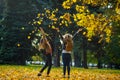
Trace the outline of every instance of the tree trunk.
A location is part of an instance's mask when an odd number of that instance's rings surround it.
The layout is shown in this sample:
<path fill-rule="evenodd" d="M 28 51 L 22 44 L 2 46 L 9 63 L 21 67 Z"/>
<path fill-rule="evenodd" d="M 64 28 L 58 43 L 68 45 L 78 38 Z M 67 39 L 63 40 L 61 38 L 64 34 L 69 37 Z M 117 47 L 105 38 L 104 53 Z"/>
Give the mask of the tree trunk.
<path fill-rule="evenodd" d="M 87 41 L 85 37 L 83 35 L 83 62 L 82 60 L 83 64 L 83 66 L 86 70 L 88 68 L 87 63 Z"/>
<path fill-rule="evenodd" d="M 120 64 L 115 64 L 115 69 L 120 69 Z"/>
<path fill-rule="evenodd" d="M 80 52 L 75 52 L 74 50 L 74 66 L 77 67 L 81 67 L 81 58 L 80 54 L 77 54 Z"/>
<path fill-rule="evenodd" d="M 56 67 L 60 67 L 60 52 L 57 44 L 53 44 L 55 45 L 54 50 L 54 66 Z"/>
<path fill-rule="evenodd" d="M 102 68 L 102 66 L 100 58 L 97 59 L 98 61 L 97 67 L 100 69 Z"/>
<path fill-rule="evenodd" d="M 60 60 L 61 48 L 61 43 L 59 41 L 58 35 L 55 35 L 58 33 L 54 32 L 53 33 L 53 37 L 52 37 L 54 44 L 53 42 L 54 46 L 53 48 L 55 48 L 53 50 L 54 52 L 53 56 L 54 54 L 54 66 L 56 67 L 60 67 Z"/>
<path fill-rule="evenodd" d="M 54 57 L 54 66 L 56 67 L 60 67 L 60 55 L 59 51 L 56 51 Z"/>
<path fill-rule="evenodd" d="M 99 69 L 102 68 L 102 64 L 101 60 L 102 56 L 104 53 L 104 51 L 103 51 L 101 46 L 99 46 L 97 52 L 97 60 L 98 62 L 97 66 Z"/>

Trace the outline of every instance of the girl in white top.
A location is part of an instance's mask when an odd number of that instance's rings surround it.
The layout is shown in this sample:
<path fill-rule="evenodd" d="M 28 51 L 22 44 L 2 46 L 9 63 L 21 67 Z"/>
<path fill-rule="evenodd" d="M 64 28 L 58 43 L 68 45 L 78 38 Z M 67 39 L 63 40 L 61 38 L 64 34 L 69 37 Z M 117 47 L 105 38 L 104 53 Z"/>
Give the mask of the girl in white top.
<path fill-rule="evenodd" d="M 75 36 L 75 35 L 79 33 L 82 29 L 79 29 L 74 35 L 73 37 L 70 33 L 69 35 L 68 33 L 62 36 L 58 28 L 57 31 L 59 34 L 61 39 L 62 39 L 63 43 L 62 47 L 63 45 L 62 54 L 63 68 L 63 77 L 65 77 L 66 73 L 66 68 L 68 73 L 68 79 L 70 76 L 70 66 L 71 58 L 71 54 L 73 47 L 73 39 Z"/>

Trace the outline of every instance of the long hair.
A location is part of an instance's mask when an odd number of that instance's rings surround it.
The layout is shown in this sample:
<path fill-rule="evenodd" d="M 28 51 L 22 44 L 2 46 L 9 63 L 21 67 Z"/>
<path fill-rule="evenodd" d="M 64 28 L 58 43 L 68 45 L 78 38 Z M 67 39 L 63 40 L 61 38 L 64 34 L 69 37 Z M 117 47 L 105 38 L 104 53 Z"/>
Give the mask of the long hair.
<path fill-rule="evenodd" d="M 43 41 L 43 38 L 41 38 L 39 44 L 39 49 L 45 49 L 45 45 Z"/>
<path fill-rule="evenodd" d="M 64 38 L 65 46 L 65 50 L 70 51 L 72 51 L 73 47 L 73 42 L 72 38 L 73 38 L 71 34 L 66 34 L 62 37 Z"/>
<path fill-rule="evenodd" d="M 65 42 L 69 42 L 73 43 L 73 39 L 72 41 L 73 36 L 71 34 L 67 33 L 68 34 L 63 35 L 63 37 L 65 41 Z"/>

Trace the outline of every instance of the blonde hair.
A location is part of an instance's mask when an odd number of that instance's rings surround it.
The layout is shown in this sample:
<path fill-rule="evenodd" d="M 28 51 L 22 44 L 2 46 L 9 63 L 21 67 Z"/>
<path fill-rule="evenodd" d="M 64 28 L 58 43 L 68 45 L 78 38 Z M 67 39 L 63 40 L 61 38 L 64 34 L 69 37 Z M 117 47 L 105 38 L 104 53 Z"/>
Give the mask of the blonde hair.
<path fill-rule="evenodd" d="M 72 51 L 73 45 L 73 39 L 72 41 L 73 36 L 70 34 L 68 33 L 64 35 L 63 36 L 65 44 L 66 42 L 65 47 L 66 45 L 65 50 L 68 51 Z"/>
<path fill-rule="evenodd" d="M 64 40 L 69 42 L 73 42 L 72 38 L 74 37 L 70 34 L 68 33 L 64 35 L 63 36 Z"/>

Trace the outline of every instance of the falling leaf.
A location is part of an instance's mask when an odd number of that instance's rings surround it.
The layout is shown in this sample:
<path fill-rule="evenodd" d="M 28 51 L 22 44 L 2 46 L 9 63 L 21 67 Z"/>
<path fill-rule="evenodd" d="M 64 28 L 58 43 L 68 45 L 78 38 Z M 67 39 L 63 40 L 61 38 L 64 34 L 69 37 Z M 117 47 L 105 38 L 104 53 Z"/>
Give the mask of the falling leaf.
<path fill-rule="evenodd" d="M 19 48 L 21 46 L 19 42 L 17 45 Z"/>

